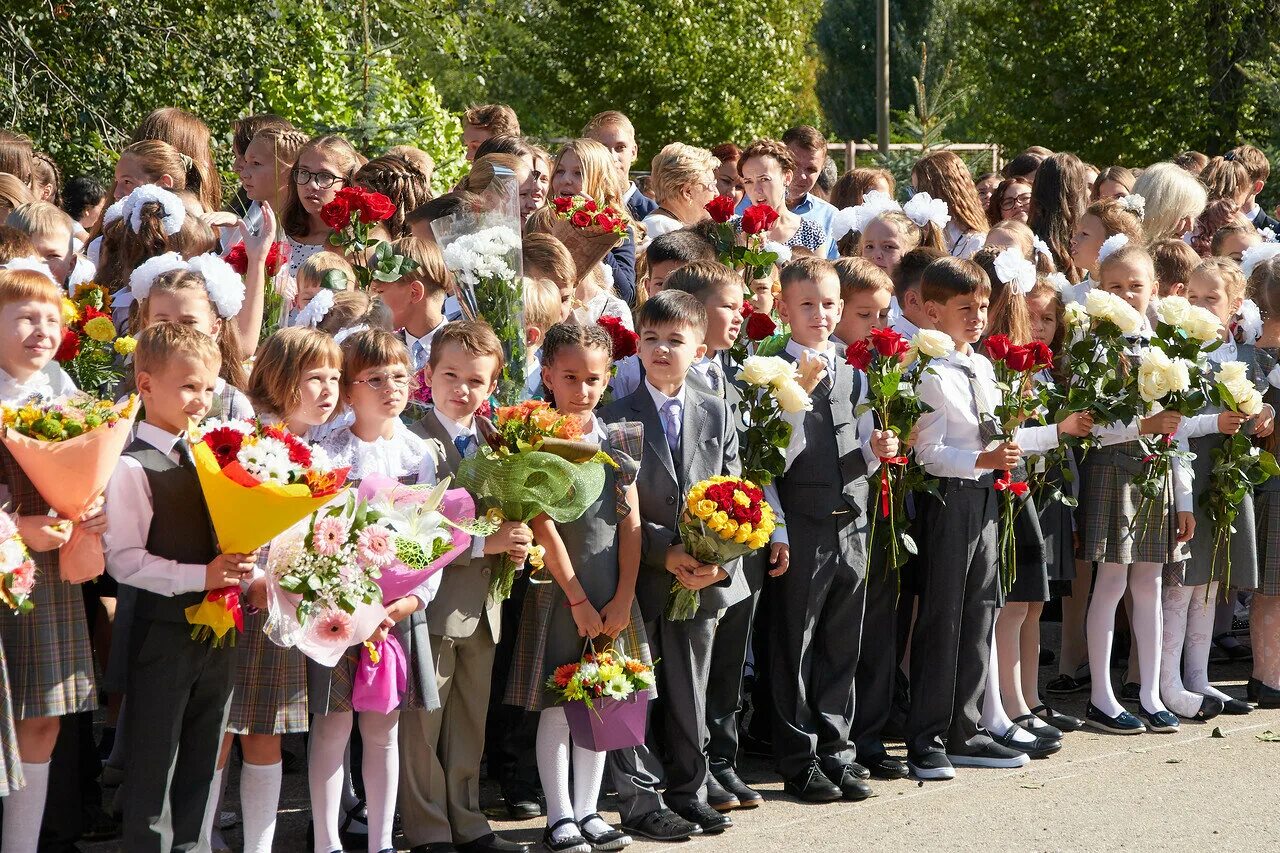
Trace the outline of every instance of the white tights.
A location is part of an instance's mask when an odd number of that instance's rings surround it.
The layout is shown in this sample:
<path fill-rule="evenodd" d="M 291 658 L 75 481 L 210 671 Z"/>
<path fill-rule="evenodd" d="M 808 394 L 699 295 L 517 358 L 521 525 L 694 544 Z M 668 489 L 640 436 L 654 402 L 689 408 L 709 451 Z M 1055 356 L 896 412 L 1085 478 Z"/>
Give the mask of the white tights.
<path fill-rule="evenodd" d="M 1162 598 L 1161 593 L 1163 566 L 1157 563 L 1137 562 L 1129 566 L 1113 563 L 1099 563 L 1087 620 L 1088 655 L 1092 676 L 1091 703 L 1103 713 L 1113 717 L 1125 710 L 1116 697 L 1110 678 L 1110 662 L 1114 637 L 1116 610 L 1128 586 L 1132 588 L 1133 610 L 1131 622 L 1132 638 L 1137 647 L 1141 672 L 1140 703 L 1149 714 L 1166 710 L 1159 696 L 1160 678 L 1160 652 L 1162 637 Z"/>
<path fill-rule="evenodd" d="M 606 753 L 589 750 L 571 744 L 569 725 L 563 707 L 551 707 L 540 712 L 536 740 L 537 765 L 547 804 L 547 823 L 549 827 L 566 818 L 575 820 L 581 828 L 596 834 L 609 831 L 611 827 L 599 818 L 584 823 L 585 819 L 597 811 L 597 803 L 605 765 Z M 553 834 L 553 839 L 558 841 L 575 834 L 574 826 L 566 824 Z M 572 751 L 572 798 L 570 794 L 570 751 Z"/>
<path fill-rule="evenodd" d="M 1015 730 L 1013 741 L 1023 743 L 1033 743 L 1035 738 L 1030 732 L 1015 725 L 1006 713 L 1001 697 L 999 659 L 997 644 L 993 639 L 990 645 L 989 672 L 981 712 L 981 725 L 993 736 L 1002 737 L 1011 730 Z"/>
<path fill-rule="evenodd" d="M 352 725 L 352 712 L 337 712 L 313 717 L 310 732 L 309 781 L 315 839 L 315 853 L 327 853 L 342 849 L 338 829 L 344 784 L 344 760 Z M 362 770 L 368 817 L 368 850 L 373 853 L 392 847 L 392 830 L 398 787 L 399 765 L 397 732 L 399 711 L 388 714 L 361 712 L 359 722 L 363 746 Z"/>

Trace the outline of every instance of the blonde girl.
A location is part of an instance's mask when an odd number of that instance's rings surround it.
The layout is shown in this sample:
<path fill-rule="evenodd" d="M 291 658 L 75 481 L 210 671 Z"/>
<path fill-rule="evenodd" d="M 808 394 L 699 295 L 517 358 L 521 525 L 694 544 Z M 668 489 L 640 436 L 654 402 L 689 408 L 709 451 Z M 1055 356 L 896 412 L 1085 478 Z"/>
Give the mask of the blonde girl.
<path fill-rule="evenodd" d="M 989 226 L 968 168 L 959 156 L 950 151 L 943 150 L 926 155 L 912 168 L 911 181 L 914 191 L 927 193 L 934 198 L 946 201 L 951 219 L 944 231 L 945 250 L 953 256 L 969 258 L 982 246 Z"/>
<path fill-rule="evenodd" d="M 1207 203 L 1208 198 L 1205 186 L 1186 170 L 1172 163 L 1157 163 L 1143 170 L 1134 183 L 1133 192 L 1144 199 L 1142 229 L 1148 244 L 1167 238 L 1188 238 Z"/>
<path fill-rule="evenodd" d="M 887 274 L 893 277 L 903 256 L 922 245 L 939 250 L 943 249 L 943 236 L 932 223 L 928 223 L 922 228 L 900 211 L 890 210 L 876 215 L 863 229 L 858 238 L 857 255 L 868 260 Z"/>
<path fill-rule="evenodd" d="M 628 237 L 606 255 L 604 263 L 612 270 L 612 291 L 627 305 L 634 300 L 636 288 L 636 256 L 638 252 L 637 227 L 630 220 L 628 209 L 621 197 L 627 188 L 623 186 L 612 154 L 604 145 L 592 139 L 581 138 L 568 141 L 558 152 L 551 166 L 550 192 L 547 197 L 548 204 L 557 196 L 581 194 L 588 196 L 599 204 L 612 206 L 628 226 Z M 590 271 L 578 270 L 579 280 L 585 279 Z"/>
<path fill-rule="evenodd" d="M 1132 243 L 1140 246 L 1144 241 L 1141 223 L 1138 217 L 1119 200 L 1101 200 L 1090 205 L 1078 219 L 1069 246 L 1071 263 L 1082 277 L 1096 280 L 1099 251 L 1106 240 L 1117 234 L 1122 234 Z"/>

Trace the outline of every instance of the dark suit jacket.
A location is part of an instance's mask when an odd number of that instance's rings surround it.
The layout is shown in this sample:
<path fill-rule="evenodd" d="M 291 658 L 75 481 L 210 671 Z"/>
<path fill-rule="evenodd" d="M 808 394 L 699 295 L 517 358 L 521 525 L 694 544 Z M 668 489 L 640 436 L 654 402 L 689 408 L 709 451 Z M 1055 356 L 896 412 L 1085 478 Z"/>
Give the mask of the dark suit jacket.
<path fill-rule="evenodd" d="M 603 260 L 612 269 L 614 278 L 613 282 L 616 293 L 629 306 L 635 305 L 636 287 L 636 247 L 633 230 L 628 226 L 628 233 L 625 240 L 609 252 Z"/>
<path fill-rule="evenodd" d="M 1280 222 L 1270 216 L 1262 205 L 1258 204 L 1256 216 L 1252 219 L 1252 223 L 1258 230 L 1265 227 L 1275 231 L 1280 230 Z"/>
<path fill-rule="evenodd" d="M 741 473 L 736 430 L 726 403 L 689 382 L 685 386 L 680 460 L 673 460 L 656 406 L 646 384 L 642 384 L 636 391 L 602 409 L 601 418 L 606 422 L 638 421 L 644 428 L 644 449 L 637 483 L 642 529 L 642 555 L 636 595 L 646 622 L 657 618 L 664 610 L 674 578 L 664 567 L 667 549 L 679 541 L 678 524 L 685 494 L 694 483 L 715 475 L 737 475 Z M 724 566 L 730 577 L 701 591 L 700 608 L 705 611 L 717 611 L 745 598 L 750 593 L 740 571 L 740 561 L 736 560 Z"/>
<path fill-rule="evenodd" d="M 657 203 L 643 194 L 637 189 L 626 202 L 626 205 L 631 218 L 636 221 L 641 221 L 648 215 L 657 209 Z"/>

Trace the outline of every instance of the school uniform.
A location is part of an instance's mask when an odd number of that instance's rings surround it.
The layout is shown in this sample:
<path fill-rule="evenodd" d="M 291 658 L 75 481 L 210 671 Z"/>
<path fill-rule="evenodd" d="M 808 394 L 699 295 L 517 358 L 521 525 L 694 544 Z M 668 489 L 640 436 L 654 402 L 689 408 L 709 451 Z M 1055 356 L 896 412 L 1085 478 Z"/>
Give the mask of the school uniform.
<path fill-rule="evenodd" d="M 1280 478 L 1271 478 L 1255 488 L 1254 497 L 1256 551 L 1258 558 L 1258 583 L 1256 591 L 1264 595 L 1280 595 Z M 1280 348 L 1268 348 L 1258 347 L 1255 351 L 1258 374 L 1267 378 L 1280 361 Z M 1263 400 L 1280 412 L 1280 389 L 1268 379 Z"/>
<path fill-rule="evenodd" d="M 205 598 L 205 568 L 220 552 L 186 440 L 143 422 L 108 485 L 106 497 L 112 508 L 106 541 L 107 568 L 120 584 L 136 588 L 124 715 L 128 742 L 124 797 L 123 848 L 134 852 L 197 848 L 205 810 L 214 807 L 211 785 L 230 705 L 238 649 L 229 643 L 220 647 L 193 638 L 184 610 Z"/>
<path fill-rule="evenodd" d="M 1260 230 L 1264 228 L 1268 228 L 1275 232 L 1280 233 L 1280 222 L 1269 215 L 1266 210 L 1262 206 L 1255 203 L 1253 211 L 1245 213 L 1245 217 L 1253 224 L 1256 229 Z"/>
<path fill-rule="evenodd" d="M 635 183 L 631 182 L 623 196 L 623 201 L 627 208 L 632 221 L 640 222 L 657 208 L 657 202 L 641 193 Z"/>
<path fill-rule="evenodd" d="M 414 372 L 422 370 L 429 362 L 433 339 L 448 321 L 443 319 L 434 328 L 421 337 L 415 337 L 403 328 L 397 330 L 396 335 L 405 345 L 409 352 Z"/>
<path fill-rule="evenodd" d="M 440 842 L 459 844 L 480 839 L 491 831 L 479 803 L 479 770 L 484 748 L 485 716 L 488 708 L 495 648 L 501 634 L 501 607 L 489 598 L 490 578 L 500 556 L 483 555 L 483 538 L 475 537 L 471 546 L 437 575 L 440 587 L 424 612 L 409 617 L 415 631 L 427 631 L 436 674 L 439 705 L 434 709 L 402 715 L 399 735 L 402 754 L 399 807 L 405 836 L 410 846 Z M 456 474 L 465 452 L 470 455 L 494 428 L 478 415 L 470 428 L 463 428 L 431 407 L 410 430 L 427 442 L 419 477 L 422 482 L 433 482 Z"/>
<path fill-rule="evenodd" d="M 667 805 L 678 811 L 697 802 L 705 803 L 708 766 L 705 751 L 708 740 L 705 700 L 717 616 L 749 595 L 737 560 L 723 566 L 729 577 L 701 590 L 698 611 L 688 620 L 671 621 L 663 615 L 675 577 L 664 568 L 668 549 L 679 542 L 678 526 L 685 495 L 694 484 L 715 475 L 740 475 L 736 426 L 726 403 L 687 380 L 673 398 L 661 393 L 646 380 L 635 392 L 606 406 L 600 417 L 608 424 L 638 423 L 643 427 L 644 459 L 637 481 L 641 520 L 642 552 L 636 595 L 654 658 L 661 661 L 657 674 L 667 755 L 665 796 L 656 792 L 663 769 L 648 745 L 610 752 L 606 764 L 619 798 L 619 811 L 625 825 Z"/>
<path fill-rule="evenodd" d="M 912 642 L 911 669 L 912 698 L 907 720 L 906 742 L 910 759 L 917 763 L 930 754 L 943 752 L 955 756 L 976 755 L 994 744 L 980 724 L 980 705 L 987 681 L 991 639 L 997 600 L 999 498 L 993 488 L 993 473 L 975 468 L 978 456 L 992 444 L 999 431 L 992 414 L 998 399 L 993 368 L 985 356 L 957 351 L 934 361 L 918 383 L 921 400 L 930 408 L 918 421 L 915 457 L 929 475 L 939 479 L 942 501 L 924 494 L 917 502 L 920 529 L 931 538 L 921 568 L 919 609 Z M 1043 452 L 1058 443 L 1055 426 L 1020 428 L 1013 437 L 1025 453 Z"/>
<path fill-rule="evenodd" d="M 1061 501 L 1051 498 L 1047 487 L 1037 497 L 1035 503 L 1043 545 L 1043 551 L 1048 592 L 1051 598 L 1070 595 L 1075 578 L 1074 509 Z M 1066 456 L 1066 464 L 1072 475 L 1070 482 L 1066 481 L 1060 468 L 1045 472 L 1045 485 L 1059 489 L 1065 496 L 1078 498 L 1079 478 L 1075 452 Z M 1047 369 L 1037 375 L 1037 384 L 1053 383 L 1053 378 Z"/>

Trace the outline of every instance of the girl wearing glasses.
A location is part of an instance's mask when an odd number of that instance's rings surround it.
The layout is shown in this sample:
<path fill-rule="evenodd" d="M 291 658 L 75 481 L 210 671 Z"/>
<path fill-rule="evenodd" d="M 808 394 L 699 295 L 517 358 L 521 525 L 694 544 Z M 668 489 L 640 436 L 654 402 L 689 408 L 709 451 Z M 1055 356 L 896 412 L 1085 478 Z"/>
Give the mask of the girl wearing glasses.
<path fill-rule="evenodd" d="M 1028 180 L 1021 178 L 1011 178 L 1002 181 L 992 194 L 986 209 L 987 220 L 992 227 L 1005 220 L 1016 220 L 1025 224 L 1029 218 L 1032 185 Z"/>
<path fill-rule="evenodd" d="M 308 258 L 324 250 L 332 231 L 320 217 L 321 209 L 336 197 L 338 191 L 349 184 L 356 171 L 365 161 L 349 142 L 340 136 L 326 135 L 311 139 L 299 152 L 292 169 L 288 197 L 282 217 L 285 235 L 290 248 L 289 275 L 296 279 L 298 269 Z"/>

